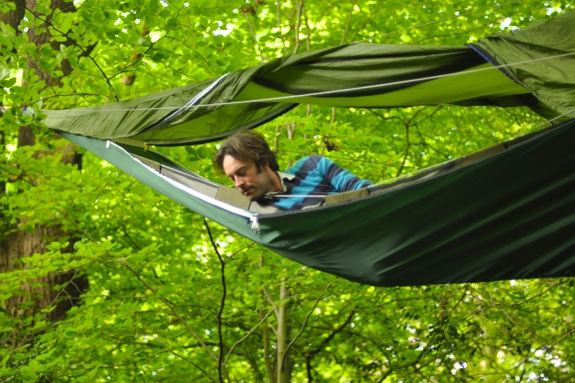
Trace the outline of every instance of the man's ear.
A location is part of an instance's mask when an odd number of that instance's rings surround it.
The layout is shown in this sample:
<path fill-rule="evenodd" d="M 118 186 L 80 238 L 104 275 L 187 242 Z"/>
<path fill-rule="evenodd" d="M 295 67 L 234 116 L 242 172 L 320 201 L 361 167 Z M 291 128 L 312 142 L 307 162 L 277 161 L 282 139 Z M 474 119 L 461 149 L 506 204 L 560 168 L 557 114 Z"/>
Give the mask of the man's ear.
<path fill-rule="evenodd" d="M 262 164 L 260 168 L 261 170 L 261 172 L 268 172 L 268 169 L 272 169 L 269 167 L 269 163 L 266 163 Z"/>

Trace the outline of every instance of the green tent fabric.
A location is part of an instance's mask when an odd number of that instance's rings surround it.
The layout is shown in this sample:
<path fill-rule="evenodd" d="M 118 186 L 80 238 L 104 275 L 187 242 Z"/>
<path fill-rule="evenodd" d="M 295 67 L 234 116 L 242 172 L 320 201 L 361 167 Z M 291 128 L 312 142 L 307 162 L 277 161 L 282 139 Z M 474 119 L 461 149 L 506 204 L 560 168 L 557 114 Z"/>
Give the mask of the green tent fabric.
<path fill-rule="evenodd" d="M 369 188 L 369 196 L 311 209 L 273 214 L 259 214 L 237 207 L 233 199 L 218 198 L 218 189 L 225 188 L 202 179 L 154 151 L 66 133 L 65 137 L 80 145 L 188 208 L 286 257 L 303 264 L 360 283 L 381 286 L 416 285 L 575 275 L 575 166 L 575 119 L 546 131 L 493 147 L 469 157 L 453 161 L 429 172 L 397 183 Z"/>
<path fill-rule="evenodd" d="M 361 283 L 382 286 L 432 284 L 575 275 L 574 261 L 575 189 L 575 151 L 570 150 L 575 138 L 575 121 L 566 118 L 575 108 L 575 50 L 572 27 L 575 17 L 573 12 L 513 33 L 489 37 L 472 46 L 452 47 L 402 46 L 353 44 L 302 55 L 287 56 L 266 64 L 232 73 L 215 80 L 179 88 L 120 103 L 63 111 L 47 111 L 46 125 L 185 206 L 299 263 Z M 543 115 L 568 121 L 537 135 L 497 147 L 397 184 L 372 187 L 360 198 L 340 198 L 317 209 L 261 215 L 249 211 L 249 205 L 231 190 L 203 179 L 147 148 L 151 145 L 191 144 L 220 139 L 238 130 L 254 128 L 290 110 L 300 102 L 343 107 L 391 107 L 440 104 L 517 106 L 525 104 Z M 558 33 L 572 38 L 557 38 Z"/>
<path fill-rule="evenodd" d="M 258 126 L 286 112 L 301 102 L 340 107 L 393 107 L 442 104 L 515 106 L 526 105 L 548 117 L 553 117 L 575 110 L 575 48 L 572 27 L 575 23 L 575 11 L 511 34 L 489 37 L 471 46 L 448 47 L 353 44 L 326 49 L 308 54 L 285 56 L 269 63 L 228 74 L 218 79 L 165 91 L 128 101 L 92 107 L 58 111 L 47 111 L 46 125 L 54 129 L 101 139 L 127 138 L 155 145 L 171 145 L 190 144 L 222 139 L 233 132 Z"/>
<path fill-rule="evenodd" d="M 501 33 L 487 37 L 475 45 L 476 49 L 484 54 L 487 59 L 495 65 L 503 65 L 502 69 L 507 75 L 523 85 L 540 100 L 539 105 L 533 105 L 534 110 L 544 116 L 552 117 L 557 113 L 562 114 L 573 113 L 575 106 L 575 58 L 575 41 L 573 29 L 575 22 L 575 12 L 571 11 L 551 20 L 535 22 L 528 28 L 508 34 Z"/>

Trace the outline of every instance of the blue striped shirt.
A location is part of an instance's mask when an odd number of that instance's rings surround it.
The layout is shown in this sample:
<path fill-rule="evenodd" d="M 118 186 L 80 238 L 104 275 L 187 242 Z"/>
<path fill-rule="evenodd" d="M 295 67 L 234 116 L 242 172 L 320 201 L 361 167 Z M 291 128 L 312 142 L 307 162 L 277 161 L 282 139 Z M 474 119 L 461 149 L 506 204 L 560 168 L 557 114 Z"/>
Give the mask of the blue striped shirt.
<path fill-rule="evenodd" d="M 284 188 L 284 192 L 266 194 L 259 202 L 264 205 L 270 205 L 282 210 L 295 210 L 310 206 L 320 205 L 324 199 L 305 197 L 315 195 L 323 196 L 358 189 L 372 185 L 371 181 L 367 180 L 362 180 L 325 157 L 317 155 L 312 155 L 301 159 L 296 164 L 280 174 L 280 177 Z M 282 198 L 277 196 L 287 194 L 297 196 L 297 197 Z"/>

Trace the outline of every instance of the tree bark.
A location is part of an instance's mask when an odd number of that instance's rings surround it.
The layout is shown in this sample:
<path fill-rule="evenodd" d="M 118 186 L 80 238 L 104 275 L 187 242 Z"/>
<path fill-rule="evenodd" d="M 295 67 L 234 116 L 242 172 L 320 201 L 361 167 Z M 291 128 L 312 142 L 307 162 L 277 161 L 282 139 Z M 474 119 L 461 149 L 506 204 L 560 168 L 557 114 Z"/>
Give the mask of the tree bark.
<path fill-rule="evenodd" d="M 49 43 L 53 50 L 59 50 L 61 42 L 55 41 L 51 41 L 51 36 L 49 27 L 52 20 L 52 15 L 55 10 L 59 10 L 65 13 L 68 12 L 75 12 L 76 10 L 72 2 L 67 2 L 63 0 L 52 0 L 50 7 L 52 14 L 40 15 L 34 12 L 34 18 L 37 19 L 39 18 L 44 21 L 39 28 L 45 28 L 45 32 L 36 35 L 35 28 L 30 28 L 28 31 L 28 37 L 30 41 L 34 43 L 39 47 L 45 43 Z M 61 85 L 62 78 L 71 73 L 72 69 L 68 60 L 63 60 L 61 64 L 61 69 L 64 75 L 63 77 L 53 77 L 52 74 L 45 71 L 34 62 L 30 62 L 30 68 L 36 71 L 39 77 L 45 81 L 47 87 L 52 87 Z M 26 9 L 33 11 L 36 9 L 37 4 L 37 0 L 26 0 Z M 69 40 L 63 43 L 65 45 L 70 45 L 73 43 Z"/>
<path fill-rule="evenodd" d="M 39 314 L 43 308 L 54 306 L 53 310 L 46 314 L 46 318 L 53 322 L 63 318 L 70 307 L 78 303 L 81 294 L 87 287 L 87 279 L 73 271 L 46 276 L 36 281 L 26 281 L 21 287 L 20 293 L 7 301 L 6 312 L 19 319 L 22 324 L 25 318 Z M 20 262 L 20 258 L 44 252 L 46 245 L 61 238 L 70 238 L 70 233 L 63 231 L 59 225 L 45 225 L 36 227 L 32 233 L 21 230 L 13 230 L 5 237 L 0 237 L 0 273 L 9 272 L 24 267 Z M 16 29 L 25 14 L 25 8 L 32 12 L 35 10 L 36 0 L 26 1 L 26 8 L 21 1 L 9 1 L 16 4 L 16 10 L 5 13 L 0 13 L 0 20 Z M 36 35 L 30 29 L 28 33 L 29 39 L 39 47 L 43 44 L 50 43 L 50 35 L 48 25 L 52 15 L 41 16 L 45 21 L 46 32 Z M 30 146 L 35 144 L 35 137 L 31 126 L 21 126 L 18 131 L 18 147 Z M 42 70 L 37 63 L 30 62 L 30 70 L 35 70 L 41 78 L 45 79 L 47 86 L 58 86 L 62 80 Z M 63 149 L 62 163 L 71 163 L 81 167 L 81 155 L 75 152 L 71 145 L 66 145 Z M 72 3 L 59 0 L 52 0 L 51 7 L 52 11 L 59 9 L 66 12 L 75 10 Z M 45 151 L 39 151 L 35 155 L 36 159 L 46 155 L 61 154 Z M 70 65 L 66 62 L 61 66 L 65 76 L 71 72 Z M 75 240 L 69 240 L 70 245 L 63 251 L 72 252 Z M 54 290 L 55 285 L 64 285 L 62 289 Z"/>
<path fill-rule="evenodd" d="M 0 12 L 0 22 L 4 22 L 5 24 L 9 25 L 17 31 L 18 30 L 18 26 L 20 22 L 24 17 L 25 9 L 24 4 L 18 1 L 14 0 L 3 0 L 7 3 L 15 4 L 16 9 L 6 13 Z"/>

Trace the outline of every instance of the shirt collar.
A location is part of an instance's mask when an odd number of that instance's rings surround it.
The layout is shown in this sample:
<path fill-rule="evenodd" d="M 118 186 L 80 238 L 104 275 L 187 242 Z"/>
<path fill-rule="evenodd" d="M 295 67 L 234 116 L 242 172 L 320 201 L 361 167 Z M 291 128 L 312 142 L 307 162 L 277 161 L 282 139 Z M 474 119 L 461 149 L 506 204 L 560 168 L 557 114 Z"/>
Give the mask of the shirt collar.
<path fill-rule="evenodd" d="M 281 194 L 287 192 L 287 187 L 284 181 L 292 181 L 295 177 L 295 175 L 281 172 L 277 172 L 278 175 L 280 179 L 282 187 L 283 190 L 281 191 L 265 193 L 262 197 L 261 199 L 264 200 L 269 200 L 273 199 L 274 195 Z"/>

